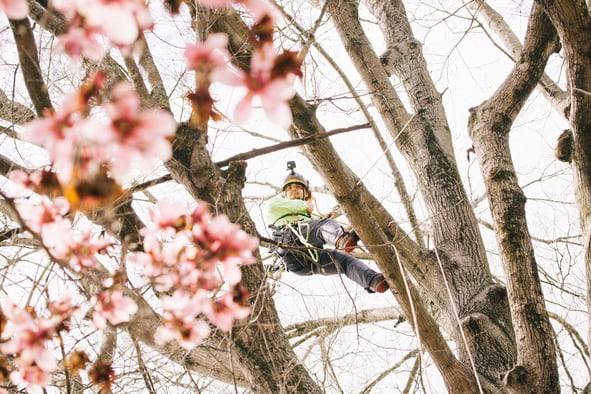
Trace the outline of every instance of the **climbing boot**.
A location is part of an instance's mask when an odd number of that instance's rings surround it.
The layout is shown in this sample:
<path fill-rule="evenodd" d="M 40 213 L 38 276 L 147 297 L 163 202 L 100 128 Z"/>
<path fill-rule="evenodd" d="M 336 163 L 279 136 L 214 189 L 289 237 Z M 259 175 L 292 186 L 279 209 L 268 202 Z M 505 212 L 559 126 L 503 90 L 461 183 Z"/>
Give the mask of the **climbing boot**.
<path fill-rule="evenodd" d="M 352 230 L 343 233 L 337 240 L 335 245 L 336 249 L 345 251 L 347 253 L 351 254 L 358 245 L 359 238 L 357 234 L 354 230 Z"/>
<path fill-rule="evenodd" d="M 373 293 L 382 293 L 386 292 L 389 288 L 389 286 L 383 274 L 376 274 L 372 280 L 369 286 L 368 290 Z"/>

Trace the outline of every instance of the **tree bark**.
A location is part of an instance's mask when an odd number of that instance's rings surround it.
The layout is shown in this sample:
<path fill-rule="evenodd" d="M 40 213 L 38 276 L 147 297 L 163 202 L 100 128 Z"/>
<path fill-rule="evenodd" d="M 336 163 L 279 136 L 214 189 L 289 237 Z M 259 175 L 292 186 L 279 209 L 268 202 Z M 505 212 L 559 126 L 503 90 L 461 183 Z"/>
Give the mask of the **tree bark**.
<path fill-rule="evenodd" d="M 269 288 L 265 271 L 257 252 L 257 264 L 242 268 L 243 278 L 242 282 L 250 293 L 251 316 L 237 323 L 225 340 L 229 349 L 236 355 L 236 362 L 248 380 L 248 386 L 256 393 L 321 393 L 320 389 L 310 376 L 295 354 L 282 328 Z M 231 162 L 227 170 L 221 172 L 214 164 L 207 150 L 207 136 L 205 131 L 183 124 L 177 131 L 177 135 L 173 144 L 173 158 L 166 165 L 174 178 L 186 187 L 190 194 L 199 200 L 207 202 L 216 213 L 227 215 L 230 221 L 240 224 L 243 229 L 253 236 L 257 235 L 255 224 L 249 216 L 241 194 L 245 179 L 246 162 Z"/>
<path fill-rule="evenodd" d="M 545 305 L 533 247 L 526 220 L 525 204 L 526 198 L 519 185 L 513 164 L 509 144 L 509 134 L 512 123 L 542 75 L 547 60 L 558 48 L 556 32 L 547 16 L 539 6 L 533 5 L 523 50 L 513 69 L 505 81 L 489 100 L 471 110 L 469 130 L 484 179 L 505 275 L 517 347 L 517 363 L 506 376 L 505 383 L 510 392 L 537 392 L 554 393 L 560 391 L 554 336 Z"/>
<path fill-rule="evenodd" d="M 48 90 L 41 72 L 41 68 L 34 37 L 29 19 L 26 18 L 21 20 L 8 20 L 17 46 L 19 59 L 26 86 L 38 116 L 41 116 L 45 110 L 52 109 L 52 104 L 50 99 Z"/>
<path fill-rule="evenodd" d="M 441 374 L 450 393 L 478 392 L 478 384 L 486 385 L 491 391 L 496 390 L 487 382 L 478 382 L 473 373 L 467 366 L 457 360 L 443 337 L 435 321 L 426 309 L 413 283 L 409 281 L 397 258 L 397 242 L 392 240 L 381 227 L 377 226 L 378 220 L 366 203 L 375 202 L 361 182 L 344 163 L 328 139 L 321 139 L 307 147 L 308 153 L 325 179 L 333 188 L 334 194 L 374 259 L 386 276 L 391 289 L 404 315 L 414 329 L 420 342 L 430 354 Z M 297 95 L 290 101 L 296 127 L 289 130 L 293 138 L 300 138 L 304 135 L 323 134 L 325 130 L 316 118 L 313 108 Z M 403 237 L 406 241 L 406 245 L 399 245 L 408 252 L 412 249 L 416 250 L 416 244 L 407 237 Z M 418 257 L 412 261 L 415 265 L 419 263 Z M 390 223 L 395 223 L 393 219 Z"/>
<path fill-rule="evenodd" d="M 523 48 L 519 39 L 507 23 L 501 14 L 496 11 L 484 0 L 477 0 L 466 5 L 475 12 L 475 17 L 478 18 L 482 15 L 485 20 L 492 30 L 502 41 L 512 61 L 516 62 L 521 55 Z M 539 90 L 550 103 L 557 112 L 563 114 L 569 103 L 569 92 L 564 90 L 545 73 L 541 77 L 538 86 Z"/>
<path fill-rule="evenodd" d="M 382 116 L 399 149 L 406 157 L 412 168 L 428 209 L 437 253 L 431 253 L 431 259 L 405 260 L 417 283 L 442 312 L 441 322 L 460 348 L 461 360 L 469 364 L 471 355 L 479 373 L 493 381 L 513 364 L 515 357 L 509 310 L 503 288 L 495 283 L 489 271 L 482 241 L 474 214 L 462 185 L 453 154 L 450 132 L 441 103 L 440 96 L 435 90 L 420 50 L 420 45 L 414 38 L 402 3 L 398 1 L 366 1 L 369 9 L 375 15 L 386 38 L 389 50 L 380 60 L 375 54 L 359 23 L 356 1 L 333 2 L 328 9 L 348 53 L 372 95 L 372 99 Z M 397 75 L 407 91 L 415 114 L 406 129 L 402 127 L 411 118 L 389 80 L 385 69 Z M 421 264 L 420 275 L 413 271 L 413 264 Z M 447 283 L 451 291 L 451 300 L 445 285 Z M 468 339 L 468 347 L 465 346 L 464 336 Z M 492 361 L 491 354 L 499 355 Z M 349 218 L 354 214 L 347 211 Z M 482 335 L 488 332 L 496 335 Z"/>
<path fill-rule="evenodd" d="M 559 35 L 563 46 L 568 68 L 567 75 L 571 102 L 570 111 L 568 115 L 573 133 L 572 164 L 575 186 L 575 193 L 580 214 L 580 223 L 582 231 L 582 240 L 584 247 L 584 259 L 586 275 L 587 300 L 588 314 L 591 319 L 591 124 L 589 120 L 591 116 L 591 19 L 588 2 L 559 0 L 555 1 L 535 0 L 549 16 Z M 588 346 L 591 346 L 591 325 L 588 334 Z"/>

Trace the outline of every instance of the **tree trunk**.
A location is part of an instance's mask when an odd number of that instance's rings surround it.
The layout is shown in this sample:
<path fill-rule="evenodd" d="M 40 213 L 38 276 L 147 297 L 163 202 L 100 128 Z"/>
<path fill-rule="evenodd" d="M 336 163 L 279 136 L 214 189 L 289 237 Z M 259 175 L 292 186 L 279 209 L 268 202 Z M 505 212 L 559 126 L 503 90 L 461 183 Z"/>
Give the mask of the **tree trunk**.
<path fill-rule="evenodd" d="M 588 315 L 591 320 L 591 121 L 591 61 L 591 17 L 589 13 L 588 2 L 559 0 L 555 1 L 536 0 L 542 7 L 548 15 L 558 32 L 565 52 L 568 69 L 567 76 L 571 94 L 570 113 L 568 114 L 573 134 L 573 145 L 571 154 L 575 185 L 575 193 L 580 214 L 580 223 L 582 231 L 582 240 L 584 247 L 584 259 L 586 275 L 587 299 Z M 591 325 L 588 334 L 588 344 L 591 344 Z"/>
<path fill-rule="evenodd" d="M 471 111 L 469 130 L 485 182 L 499 248 L 504 269 L 517 347 L 517 365 L 506 375 L 505 382 L 511 392 L 559 392 L 559 383 L 554 336 L 545 305 L 533 247 L 528 230 L 525 209 L 526 198 L 518 183 L 509 148 L 509 134 L 512 123 L 542 75 L 547 59 L 558 49 L 555 30 L 542 9 L 534 4 L 522 53 L 506 80 L 490 99 Z"/>
<path fill-rule="evenodd" d="M 229 369 L 238 368 L 246 375 L 249 387 L 257 393 L 320 393 L 320 389 L 312 379 L 295 354 L 281 326 L 269 288 L 265 271 L 258 255 L 257 264 L 242 268 L 243 276 L 242 282 L 250 294 L 251 315 L 236 324 L 225 340 L 230 351 L 236 355 L 236 367 L 230 358 Z M 221 171 L 215 166 L 207 150 L 207 136 L 204 131 L 185 124 L 179 128 L 173 145 L 174 155 L 167 165 L 173 177 L 183 184 L 195 198 L 207 202 L 216 213 L 227 215 L 231 221 L 240 224 L 245 231 L 252 235 L 257 236 L 256 226 L 248 214 L 241 194 L 245 179 L 246 162 L 231 162 L 227 170 Z"/>
<path fill-rule="evenodd" d="M 420 44 L 414 39 L 402 4 L 397 1 L 366 1 L 368 6 L 377 19 L 387 39 L 389 50 L 380 60 L 375 54 L 359 23 L 356 1 L 341 1 L 328 8 L 347 51 L 372 95 L 372 100 L 382 115 L 390 133 L 412 167 L 429 211 L 436 251 L 429 259 L 415 262 L 406 260 L 412 273 L 414 263 L 422 266 L 421 276 L 414 275 L 418 284 L 443 313 L 441 319 L 447 332 L 453 337 L 460 348 L 461 360 L 470 364 L 470 355 L 478 372 L 492 381 L 512 366 L 515 359 L 514 342 L 509 311 L 504 288 L 495 283 L 488 269 L 484 248 L 473 211 L 462 185 L 453 155 L 450 133 L 438 94 L 434 88 L 420 50 Z M 397 74 L 407 90 L 415 114 L 405 129 L 404 126 L 411 117 L 406 111 L 388 78 L 386 69 Z M 446 287 L 446 283 L 451 291 L 451 299 Z M 469 341 L 466 348 L 464 337 Z"/>

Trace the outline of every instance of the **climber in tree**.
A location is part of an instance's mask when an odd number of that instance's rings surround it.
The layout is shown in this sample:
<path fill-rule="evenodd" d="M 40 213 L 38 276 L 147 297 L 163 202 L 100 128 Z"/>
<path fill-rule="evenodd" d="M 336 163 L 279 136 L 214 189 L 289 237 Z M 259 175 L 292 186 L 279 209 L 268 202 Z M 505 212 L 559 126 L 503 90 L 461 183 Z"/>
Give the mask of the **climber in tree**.
<path fill-rule="evenodd" d="M 295 162 L 288 161 L 288 174 L 283 181 L 282 194 L 269 201 L 267 212 L 267 218 L 273 231 L 273 237 L 280 244 L 276 251 L 282 259 L 288 271 L 301 276 L 315 274 L 330 275 L 343 274 L 351 280 L 358 284 L 371 293 L 384 293 L 389 288 L 383 274 L 374 271 L 361 261 L 349 254 L 354 250 L 359 239 L 353 230 L 347 231 L 334 219 L 313 215 L 313 201 L 308 181 L 301 174 L 294 172 Z M 325 249 L 325 244 L 334 245 L 335 249 Z"/>

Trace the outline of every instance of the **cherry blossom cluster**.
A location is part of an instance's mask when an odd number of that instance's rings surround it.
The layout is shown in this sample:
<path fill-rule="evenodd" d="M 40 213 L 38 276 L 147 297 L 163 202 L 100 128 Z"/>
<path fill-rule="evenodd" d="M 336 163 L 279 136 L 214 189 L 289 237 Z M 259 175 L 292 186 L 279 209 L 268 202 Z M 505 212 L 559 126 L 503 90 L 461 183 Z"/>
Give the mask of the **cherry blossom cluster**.
<path fill-rule="evenodd" d="M 42 196 L 35 202 L 28 200 L 17 202 L 15 206 L 26 229 L 40 240 L 43 247 L 52 258 L 65 264 L 75 272 L 83 273 L 88 270 L 98 270 L 100 265 L 97 255 L 106 254 L 108 249 L 114 245 L 115 241 L 92 233 L 90 225 L 81 223 L 74 227 L 67 216 L 71 209 L 65 198 L 61 197 L 51 199 L 46 196 Z"/>
<path fill-rule="evenodd" d="M 273 36 L 275 21 L 273 10 L 264 2 L 255 0 L 241 1 L 217 1 L 209 0 L 200 2 L 205 5 L 221 7 L 239 2 L 252 12 L 254 23 L 251 29 L 251 41 L 254 47 L 248 72 L 232 66 L 229 61 L 230 57 L 226 48 L 228 39 L 224 33 L 211 34 L 205 41 L 186 45 L 185 54 L 188 67 L 196 72 L 196 91 L 188 95 L 193 109 L 192 121 L 198 126 L 203 126 L 209 118 L 218 119 L 218 114 L 212 112 L 213 100 L 208 92 L 211 82 L 219 82 L 229 86 L 243 89 L 247 91 L 234 110 L 234 122 L 241 125 L 250 118 L 253 106 L 259 100 L 268 119 L 286 128 L 292 123 L 292 115 L 288 102 L 295 94 L 294 84 L 296 76 L 301 76 L 301 60 L 296 52 L 288 51 L 277 54 L 273 44 Z"/>
<path fill-rule="evenodd" d="M 25 176 L 21 173 L 14 174 L 13 179 L 26 186 L 49 195 L 61 195 L 66 197 L 74 210 L 87 211 L 119 197 L 121 193 L 121 185 L 132 176 L 131 170 L 149 174 L 157 165 L 171 157 L 172 150 L 170 141 L 176 130 L 177 124 L 171 113 L 161 110 L 141 110 L 139 96 L 127 82 L 120 82 L 112 88 L 110 100 L 103 102 L 105 76 L 99 71 L 86 81 L 81 88 L 66 96 L 59 110 L 47 112 L 44 116 L 25 124 L 21 139 L 43 147 L 48 151 L 52 169 Z M 90 116 L 91 111 L 98 111 L 105 116 Z"/>
<path fill-rule="evenodd" d="M 7 201 L 12 201 L 22 227 L 36 239 L 50 258 L 61 266 L 81 275 L 105 270 L 101 258 L 110 258 L 120 242 L 107 236 L 98 236 L 95 228 L 80 218 L 92 211 L 109 208 L 126 193 L 122 186 L 136 175 L 149 173 L 172 156 L 171 142 L 178 124 L 169 112 L 160 110 L 143 110 L 138 95 L 129 83 L 120 82 L 106 92 L 106 76 L 99 71 L 86 79 L 80 88 L 65 96 L 60 107 L 25 125 L 20 138 L 47 150 L 51 166 L 34 172 L 14 171 L 9 177 L 23 188 L 13 196 L 3 195 Z M 228 332 L 236 320 L 249 316 L 248 293 L 241 284 L 241 266 L 254 262 L 253 252 L 258 246 L 258 240 L 250 236 L 225 216 L 212 216 L 206 204 L 200 202 L 194 210 L 177 202 L 163 201 L 151 212 L 147 226 L 142 231 L 144 251 L 128 254 L 128 263 L 141 267 L 143 276 L 159 294 L 163 315 L 163 326 L 158 329 L 156 340 L 162 344 L 175 340 L 187 350 L 197 346 L 214 326 Z M 295 94 L 293 85 L 302 61 L 295 52 L 276 53 L 273 43 L 275 20 L 272 8 L 263 0 L 197 0 L 198 5 L 211 8 L 238 7 L 249 14 L 253 52 L 247 72 L 231 65 L 227 34 L 211 34 L 206 40 L 187 45 L 185 52 L 187 67 L 196 73 L 196 87 L 188 96 L 193 109 L 190 121 L 196 127 L 206 127 L 209 120 L 219 120 L 209 89 L 215 81 L 247 91 L 234 111 L 235 123 L 246 122 L 258 101 L 271 120 L 285 127 L 291 125 L 292 117 L 287 101 Z M 6 298 L 0 312 L 0 379 L 6 369 L 12 382 L 30 392 L 41 392 L 58 366 L 52 350 L 58 337 L 67 332 L 70 319 L 79 313 L 90 317 L 97 328 L 130 322 L 139 308 L 125 287 L 125 272 L 115 272 L 83 306 L 74 305 L 68 299 L 48 304 L 41 317 L 32 308 L 21 308 Z M 53 0 L 49 6 L 64 15 L 68 24 L 66 33 L 60 37 L 60 48 L 72 57 L 99 60 L 105 52 L 101 38 L 125 52 L 133 49 L 143 32 L 154 25 L 144 0 Z M 26 0 L 0 0 L 0 7 L 10 19 L 24 19 L 29 11 Z M 87 374 L 107 388 L 114 375 L 110 365 L 99 365 Z M 73 371 L 83 368 L 87 358 L 74 350 L 72 359 L 61 360 L 63 367 Z M 174 13 L 181 2 L 165 0 Z M 9 359 L 10 368 L 3 368 Z"/>
<path fill-rule="evenodd" d="M 141 0 L 54 0 L 51 4 L 54 9 L 64 15 L 70 24 L 67 32 L 60 37 L 60 48 L 73 57 L 82 56 L 88 59 L 98 61 L 103 56 L 104 51 L 98 40 L 98 36 L 104 36 L 113 44 L 125 52 L 129 52 L 143 30 L 151 29 L 153 25 L 152 19 L 145 2 Z"/>
<path fill-rule="evenodd" d="M 200 343 L 209 332 L 209 326 L 202 317 L 223 331 L 229 331 L 235 319 L 247 317 L 250 311 L 247 305 L 248 293 L 242 288 L 240 266 L 254 262 L 252 251 L 258 247 L 258 240 L 245 232 L 237 225 L 232 223 L 223 215 L 212 217 L 206 204 L 200 202 L 191 213 L 186 204 L 164 200 L 158 203 L 158 209 L 150 212 L 150 224 L 141 231 L 144 238 L 144 252 L 133 253 L 128 258 L 129 264 L 135 264 L 143 268 L 143 275 L 158 293 L 162 294 L 161 299 L 164 312 L 164 325 L 158 329 L 156 339 L 162 344 L 176 339 L 179 344 L 187 349 L 191 349 Z"/>
<path fill-rule="evenodd" d="M 21 308 L 7 298 L 2 300 L 0 315 L 0 382 L 9 378 L 13 384 L 29 393 L 45 393 L 44 389 L 51 382 L 52 374 L 58 369 L 58 361 L 55 355 L 57 348 L 63 346 L 63 334 L 69 331 L 72 320 L 81 318 L 86 312 L 83 307 L 76 305 L 72 299 L 72 293 L 68 292 L 58 301 L 49 301 L 43 309 L 43 316 L 31 307 Z M 113 369 L 98 358 L 88 369 L 88 374 L 92 382 L 101 388 L 101 392 L 109 387 L 114 375 Z M 62 361 L 63 366 L 75 375 L 81 370 L 86 369 L 90 360 L 86 352 L 81 350 L 73 350 Z M 7 357 L 11 357 L 12 369 Z M 2 393 L 7 392 L 0 389 Z"/>
<path fill-rule="evenodd" d="M 241 7 L 248 12 L 253 22 L 251 29 L 251 40 L 254 48 L 248 72 L 232 67 L 227 49 L 227 37 L 222 33 L 214 34 L 205 41 L 187 45 L 185 53 L 188 68 L 196 72 L 196 90 L 187 95 L 193 109 L 191 121 L 195 127 L 204 127 L 209 119 L 218 120 L 222 117 L 213 110 L 214 101 L 209 92 L 210 84 L 216 81 L 246 90 L 244 96 L 238 103 L 232 116 L 235 123 L 242 124 L 250 118 L 253 106 L 260 102 L 267 118 L 286 129 L 292 123 L 292 114 L 287 101 L 295 95 L 294 83 L 297 76 L 301 76 L 301 60 L 297 52 L 287 51 L 276 53 L 272 42 L 275 23 L 274 9 L 265 0 L 197 0 L 198 5 L 213 8 Z M 144 30 L 151 30 L 153 24 L 145 2 L 141 0 L 57 0 L 50 2 L 53 9 L 63 14 L 68 22 L 68 29 L 60 38 L 58 48 L 76 60 L 83 58 L 98 62 L 106 52 L 99 40 L 100 36 L 106 37 L 110 43 L 126 53 L 135 45 Z M 3 0 L 5 10 L 11 18 L 24 18 L 28 12 L 27 0 Z M 181 2 L 174 0 L 164 0 L 172 12 L 178 12 Z"/>
<path fill-rule="evenodd" d="M 0 347 L 2 354 L 12 355 L 15 367 L 10 373 L 10 379 L 16 386 L 25 386 L 29 393 L 41 393 L 43 388 L 50 382 L 52 373 L 57 369 L 57 361 L 51 350 L 58 336 L 59 331 L 69 326 L 69 320 L 79 309 L 73 304 L 68 296 L 57 302 L 51 303 L 47 306 L 48 316 L 44 317 L 38 316 L 32 308 L 21 308 L 7 299 L 3 299 L 2 304 L 3 313 L 0 317 L 2 321 L 0 336 L 2 340 Z"/>

